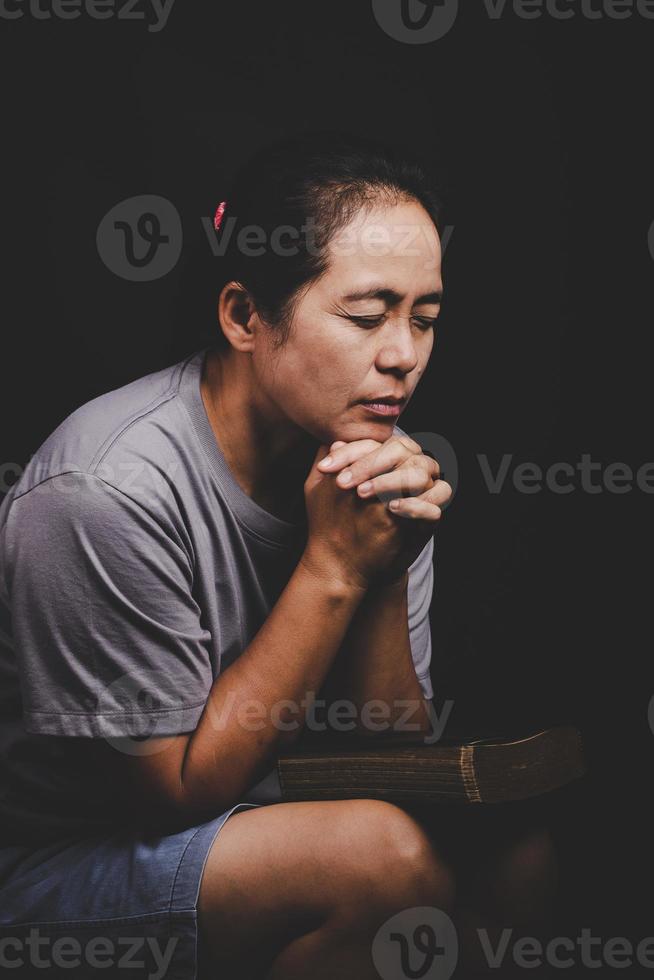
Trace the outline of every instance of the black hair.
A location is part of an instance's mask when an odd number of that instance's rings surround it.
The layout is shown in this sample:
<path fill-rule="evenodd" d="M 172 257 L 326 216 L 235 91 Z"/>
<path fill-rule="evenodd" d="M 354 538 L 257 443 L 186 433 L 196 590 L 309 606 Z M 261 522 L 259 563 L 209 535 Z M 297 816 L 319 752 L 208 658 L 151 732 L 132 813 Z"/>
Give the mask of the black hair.
<path fill-rule="evenodd" d="M 262 148 L 240 168 L 226 196 L 226 206 L 218 234 L 220 243 L 224 235 L 219 263 L 218 293 L 233 279 L 248 290 L 262 319 L 276 330 L 275 346 L 282 346 L 287 340 L 295 305 L 305 287 L 318 280 L 328 267 L 327 248 L 334 235 L 362 208 L 369 208 L 382 198 L 390 204 L 409 198 L 421 204 L 441 234 L 442 199 L 436 179 L 419 159 L 365 136 L 325 130 L 288 137 Z M 220 329 L 213 346 L 227 348 L 228 342 Z M 282 247 L 270 247 L 274 235 L 281 244 L 281 233 L 287 234 Z"/>

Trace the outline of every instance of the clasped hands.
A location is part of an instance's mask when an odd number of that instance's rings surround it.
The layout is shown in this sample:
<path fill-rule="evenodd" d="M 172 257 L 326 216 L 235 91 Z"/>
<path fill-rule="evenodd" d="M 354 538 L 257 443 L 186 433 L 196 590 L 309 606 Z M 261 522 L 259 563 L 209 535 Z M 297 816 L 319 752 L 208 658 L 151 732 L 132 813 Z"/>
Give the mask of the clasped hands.
<path fill-rule="evenodd" d="M 384 444 L 370 438 L 350 442 L 336 441 L 331 444 L 328 455 L 317 464 L 323 473 L 337 474 L 336 484 L 343 489 L 355 489 L 361 499 L 377 498 L 388 501 L 389 509 L 398 516 L 434 523 L 440 519 L 443 505 L 452 497 L 452 487 L 440 477 L 440 467 L 437 461 L 423 453 L 420 445 L 408 436 L 391 436 Z"/>

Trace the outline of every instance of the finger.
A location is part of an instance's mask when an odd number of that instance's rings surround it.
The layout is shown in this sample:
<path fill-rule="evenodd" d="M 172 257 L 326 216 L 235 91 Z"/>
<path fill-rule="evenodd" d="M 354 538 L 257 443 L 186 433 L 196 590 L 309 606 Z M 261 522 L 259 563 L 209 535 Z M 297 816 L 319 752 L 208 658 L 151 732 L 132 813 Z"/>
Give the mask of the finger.
<path fill-rule="evenodd" d="M 445 481 L 438 481 L 435 485 L 421 494 L 414 495 L 414 499 L 418 499 L 437 506 L 441 509 L 451 499 L 453 492 L 452 487 Z"/>
<path fill-rule="evenodd" d="M 435 482 L 440 476 L 440 466 L 437 460 L 432 457 L 421 452 L 408 457 L 402 466 L 422 466 Z"/>
<path fill-rule="evenodd" d="M 411 455 L 395 468 L 395 472 L 404 473 L 402 472 L 418 469 L 426 474 L 428 479 L 425 485 L 425 489 L 429 488 L 437 481 L 440 476 L 440 467 L 437 461 L 432 457 L 421 453 Z"/>
<path fill-rule="evenodd" d="M 411 453 L 418 454 L 422 452 L 422 447 L 414 440 L 410 437 L 405 435 L 401 435 L 396 437 L 393 437 L 403 444 Z"/>
<path fill-rule="evenodd" d="M 408 497 L 406 498 L 397 498 L 389 502 L 388 506 L 392 514 L 400 517 L 418 520 L 423 520 L 431 523 L 435 523 L 441 518 L 442 514 L 440 507 L 424 499 L 424 497 Z"/>
<path fill-rule="evenodd" d="M 374 477 L 392 470 L 399 466 L 406 460 L 412 458 L 415 454 L 410 451 L 399 438 L 392 437 L 374 451 L 348 465 L 337 477 L 337 484 L 342 487 L 353 487 Z"/>
<path fill-rule="evenodd" d="M 321 444 L 318 448 L 315 455 L 314 460 L 314 464 L 319 465 L 327 456 L 329 452 L 329 446 L 325 444 Z"/>
<path fill-rule="evenodd" d="M 378 492 L 374 478 L 379 474 L 392 473 L 399 474 L 395 483 L 385 483 L 384 489 L 397 485 L 398 496 L 422 492 L 431 487 L 440 475 L 440 466 L 436 460 L 421 453 L 410 453 L 402 441 L 398 440 L 392 446 L 387 442 L 376 452 L 358 461 L 349 468 L 351 479 L 347 484 L 340 477 L 336 478 L 340 486 L 356 487 L 363 492 L 364 497 Z M 416 469 L 425 474 L 425 478 L 412 476 L 405 479 L 405 472 L 413 473 Z M 344 473 L 343 478 L 348 474 Z"/>
<path fill-rule="evenodd" d="M 440 506 L 445 503 L 450 501 L 454 492 L 453 487 L 446 481 L 442 480 L 438 480 L 430 493 L 434 494 L 434 499 L 431 501 L 436 503 Z"/>
<path fill-rule="evenodd" d="M 404 466 L 387 473 L 382 474 L 358 486 L 359 497 L 368 498 L 375 495 L 381 500 L 390 500 L 396 497 L 413 496 L 421 495 L 432 488 L 433 482 L 429 473 L 421 466 Z"/>
<path fill-rule="evenodd" d="M 368 439 L 363 440 L 356 440 L 349 443 L 341 443 L 337 450 L 331 447 L 329 455 L 320 461 L 320 470 L 331 472 L 337 472 L 345 466 L 348 466 L 359 458 L 368 454 L 379 448 L 382 444 L 376 440 Z"/>
<path fill-rule="evenodd" d="M 441 507 L 448 503 L 453 494 L 453 488 L 446 481 L 438 480 L 431 488 L 421 495 L 421 499 Z"/>

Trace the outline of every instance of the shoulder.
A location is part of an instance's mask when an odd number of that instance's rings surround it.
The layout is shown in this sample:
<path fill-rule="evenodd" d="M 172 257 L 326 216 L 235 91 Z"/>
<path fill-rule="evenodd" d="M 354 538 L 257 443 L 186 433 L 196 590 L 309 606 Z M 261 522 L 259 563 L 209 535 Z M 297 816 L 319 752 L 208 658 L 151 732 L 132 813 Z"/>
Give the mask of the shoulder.
<path fill-rule="evenodd" d="M 185 421 L 185 415 L 174 402 L 185 361 L 141 377 L 127 384 L 97 396 L 77 408 L 60 423 L 32 456 L 17 482 L 12 488 L 12 499 L 16 501 L 46 482 L 62 477 L 73 480 L 73 474 L 96 479 L 126 492 L 129 485 L 134 486 L 135 468 L 152 468 L 157 471 L 171 466 L 175 456 L 175 432 Z"/>

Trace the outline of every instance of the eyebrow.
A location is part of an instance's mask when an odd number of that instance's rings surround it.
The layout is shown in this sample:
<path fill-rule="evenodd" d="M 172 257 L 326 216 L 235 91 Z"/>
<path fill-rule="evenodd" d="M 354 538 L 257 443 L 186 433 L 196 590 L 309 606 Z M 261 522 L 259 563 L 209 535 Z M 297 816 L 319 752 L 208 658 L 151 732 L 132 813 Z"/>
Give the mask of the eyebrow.
<path fill-rule="evenodd" d="M 389 305 L 394 305 L 400 302 L 405 297 L 391 288 L 373 288 L 363 289 L 349 294 L 344 297 L 345 301 L 352 302 L 369 299 L 379 299 L 385 302 Z M 436 291 L 422 295 L 415 300 L 416 304 L 440 304 L 442 300 L 442 292 Z"/>

